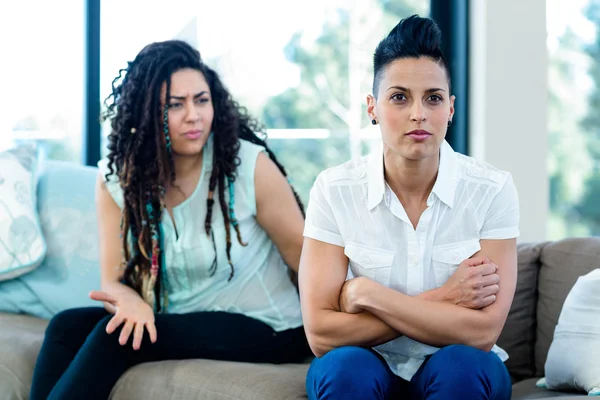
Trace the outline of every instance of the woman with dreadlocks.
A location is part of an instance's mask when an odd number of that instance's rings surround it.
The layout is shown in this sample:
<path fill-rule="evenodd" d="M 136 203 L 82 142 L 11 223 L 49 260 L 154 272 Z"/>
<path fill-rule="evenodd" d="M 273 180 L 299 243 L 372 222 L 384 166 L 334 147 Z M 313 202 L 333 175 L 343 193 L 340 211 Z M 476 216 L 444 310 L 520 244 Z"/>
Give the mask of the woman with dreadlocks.
<path fill-rule="evenodd" d="M 181 40 L 148 44 L 115 80 L 105 116 L 111 120 L 107 159 L 100 161 L 96 192 L 99 221 L 102 291 L 93 291 L 89 297 L 104 303 L 104 307 L 72 309 L 58 314 L 50 321 L 34 373 L 30 399 L 107 399 L 115 382 L 129 368 L 143 362 L 198 358 L 267 363 L 297 362 L 310 354 L 303 329 L 298 294 L 288 272 L 298 270 L 302 242 L 303 207 L 286 179 L 286 172 L 262 139 L 254 133 L 261 129 L 232 98 L 214 70 L 205 65 L 197 51 Z"/>

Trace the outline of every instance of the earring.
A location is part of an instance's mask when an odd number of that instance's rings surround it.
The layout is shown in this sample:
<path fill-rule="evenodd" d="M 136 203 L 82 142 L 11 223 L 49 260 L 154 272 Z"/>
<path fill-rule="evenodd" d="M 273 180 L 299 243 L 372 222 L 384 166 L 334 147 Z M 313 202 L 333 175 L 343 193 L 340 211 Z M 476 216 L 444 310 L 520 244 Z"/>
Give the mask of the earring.
<path fill-rule="evenodd" d="M 449 128 L 452 124 L 452 120 L 448 120 L 448 126 Z"/>
<path fill-rule="evenodd" d="M 164 132 L 166 144 L 166 147 L 169 154 L 171 153 L 171 142 L 168 127 L 168 106 L 165 106 L 164 113 L 163 123 L 164 125 Z"/>
<path fill-rule="evenodd" d="M 377 125 L 377 121 L 374 119 L 371 120 L 372 125 Z"/>

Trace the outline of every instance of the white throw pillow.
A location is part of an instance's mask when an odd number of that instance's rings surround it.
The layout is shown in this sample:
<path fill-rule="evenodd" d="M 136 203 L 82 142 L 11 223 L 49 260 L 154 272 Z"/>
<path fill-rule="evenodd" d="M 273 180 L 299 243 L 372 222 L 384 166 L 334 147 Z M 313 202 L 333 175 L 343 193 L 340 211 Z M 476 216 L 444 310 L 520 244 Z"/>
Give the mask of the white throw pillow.
<path fill-rule="evenodd" d="M 0 153 L 0 281 L 11 279 L 24 274 L 34 269 L 43 262 L 46 252 L 46 245 L 42 233 L 37 208 L 36 188 L 37 184 L 37 152 L 35 147 L 25 146 L 20 146 Z"/>
<path fill-rule="evenodd" d="M 545 367 L 545 377 L 538 382 L 538 386 L 544 386 L 552 390 L 579 390 L 587 392 L 591 396 L 600 396 L 600 267 L 579 278 L 569 293 L 564 303 L 549 351 Z"/>

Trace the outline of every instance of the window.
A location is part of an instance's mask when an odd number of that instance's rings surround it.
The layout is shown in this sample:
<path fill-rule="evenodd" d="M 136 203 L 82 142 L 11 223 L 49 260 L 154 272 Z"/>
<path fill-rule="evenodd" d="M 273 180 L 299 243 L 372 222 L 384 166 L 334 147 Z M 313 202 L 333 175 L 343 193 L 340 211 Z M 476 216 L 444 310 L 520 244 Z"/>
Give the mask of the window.
<path fill-rule="evenodd" d="M 120 69 L 148 43 L 175 38 L 184 39 L 197 47 L 207 63 L 218 71 L 235 98 L 268 128 L 268 143 L 289 172 L 293 183 L 305 204 L 316 175 L 324 169 L 365 153 L 377 136 L 366 117 L 365 104 L 372 82 L 372 54 L 376 45 L 401 18 L 416 13 L 427 16 L 429 9 L 428 2 L 415 0 L 370 0 L 360 1 L 308 0 L 301 2 L 285 2 L 273 0 L 211 2 L 180 0 L 171 2 L 168 7 L 152 5 L 148 2 L 105 0 L 102 4 L 101 35 L 101 98 L 106 98 L 110 92 L 110 83 Z M 144 8 L 144 18 L 138 18 L 140 6 Z M 104 137 L 108 134 L 109 128 L 106 123 L 103 128 Z"/>
<path fill-rule="evenodd" d="M 1 3 L 0 8 L 0 34 L 3 39 L 3 54 L 7 57 L 2 62 L 3 92 L 2 111 L 0 115 L 0 150 L 20 142 L 37 142 L 48 158 L 81 162 L 83 130 L 84 84 L 84 15 L 83 2 L 65 0 L 49 2 L 24 1 Z"/>
<path fill-rule="evenodd" d="M 548 238 L 554 240 L 572 236 L 600 235 L 600 204 L 598 200 L 600 193 L 600 120 L 598 113 L 600 97 L 600 44 L 596 29 L 600 21 L 600 0 L 581 0 L 566 2 L 559 0 L 547 0 L 548 45 L 549 59 L 549 110 L 548 114 L 549 146 L 548 159 L 550 186 L 550 215 L 548 229 Z"/>

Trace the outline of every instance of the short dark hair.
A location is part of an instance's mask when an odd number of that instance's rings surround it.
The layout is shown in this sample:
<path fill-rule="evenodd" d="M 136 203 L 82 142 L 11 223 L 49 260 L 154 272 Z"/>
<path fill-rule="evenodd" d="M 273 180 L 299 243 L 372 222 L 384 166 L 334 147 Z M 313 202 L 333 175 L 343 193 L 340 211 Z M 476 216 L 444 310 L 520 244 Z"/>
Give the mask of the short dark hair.
<path fill-rule="evenodd" d="M 389 64 L 398 59 L 428 57 L 437 62 L 445 69 L 449 87 L 451 86 L 450 71 L 445 57 L 442 51 L 442 36 L 441 31 L 437 24 L 432 19 L 420 17 L 417 15 L 413 15 L 407 18 L 402 19 L 378 45 L 375 51 L 373 59 L 374 69 L 373 94 L 376 98 L 379 87 L 379 83 L 386 68 Z"/>

